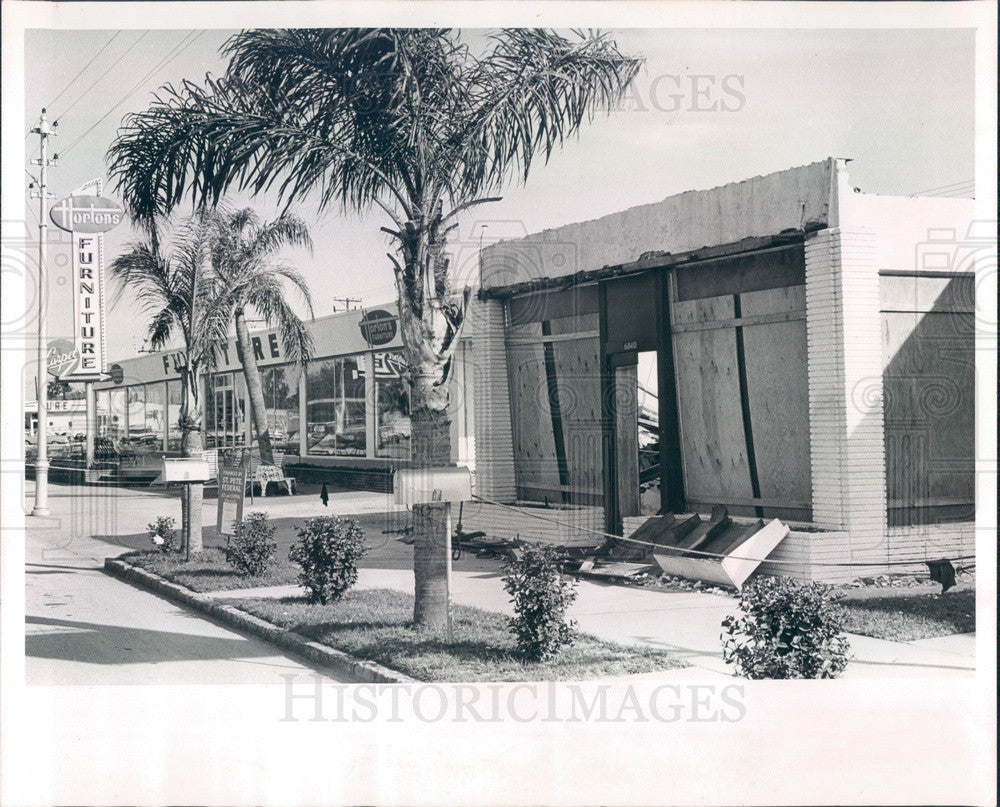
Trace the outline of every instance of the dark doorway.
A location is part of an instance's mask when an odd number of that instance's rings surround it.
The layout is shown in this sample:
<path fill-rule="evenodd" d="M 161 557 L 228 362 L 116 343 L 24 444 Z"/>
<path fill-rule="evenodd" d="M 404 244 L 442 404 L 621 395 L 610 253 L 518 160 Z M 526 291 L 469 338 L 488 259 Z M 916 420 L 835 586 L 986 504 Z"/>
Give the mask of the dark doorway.
<path fill-rule="evenodd" d="M 684 497 L 679 453 L 676 390 L 665 278 L 667 270 L 654 270 L 637 276 L 606 281 L 600 285 L 602 352 L 604 356 L 605 517 L 607 531 L 621 535 L 622 519 L 673 511 L 682 506 Z"/>

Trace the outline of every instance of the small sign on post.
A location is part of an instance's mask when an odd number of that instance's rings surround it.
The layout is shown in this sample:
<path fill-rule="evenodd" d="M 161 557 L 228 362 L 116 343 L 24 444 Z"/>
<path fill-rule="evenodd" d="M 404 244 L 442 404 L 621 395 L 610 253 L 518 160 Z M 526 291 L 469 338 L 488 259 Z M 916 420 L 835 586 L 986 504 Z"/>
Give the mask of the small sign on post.
<path fill-rule="evenodd" d="M 221 535 L 234 536 L 237 532 L 243 518 L 247 471 L 245 467 L 235 467 L 227 466 L 219 469 L 218 478 L 217 532 Z"/>

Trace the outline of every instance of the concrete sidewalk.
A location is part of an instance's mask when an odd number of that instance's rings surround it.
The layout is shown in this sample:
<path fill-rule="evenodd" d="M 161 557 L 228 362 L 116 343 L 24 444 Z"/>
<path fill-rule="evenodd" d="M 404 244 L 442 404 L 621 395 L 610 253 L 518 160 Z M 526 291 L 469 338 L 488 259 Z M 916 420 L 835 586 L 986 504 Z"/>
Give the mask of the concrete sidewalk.
<path fill-rule="evenodd" d="M 729 670 L 721 659 L 720 624 L 724 617 L 737 611 L 734 598 L 698 592 L 663 591 L 580 580 L 577 600 L 569 613 L 582 630 L 612 641 L 665 648 L 688 661 L 699 675 L 728 675 Z M 41 540 L 46 532 L 54 544 L 70 543 L 96 558 L 120 554 L 116 547 L 88 537 L 145 532 L 145 525 L 156 515 L 179 511 L 179 500 L 146 490 L 80 488 L 53 486 L 54 498 L 61 501 L 60 512 L 43 528 L 44 520 L 35 523 Z M 843 677 L 853 678 L 974 676 L 975 635 L 970 634 L 909 642 L 893 642 L 850 634 L 854 658 Z M 253 510 L 265 510 L 272 518 L 389 513 L 399 509 L 387 494 L 366 492 L 334 492 L 327 508 L 315 497 L 257 497 Z M 510 614 L 509 602 L 494 563 L 475 560 L 476 569 L 457 569 L 453 574 L 453 599 L 457 603 Z M 413 575 L 408 563 L 392 568 L 361 568 L 358 586 L 373 588 L 388 588 L 413 593 Z M 296 596 L 302 593 L 296 586 L 215 593 L 219 597 L 254 596 Z M 216 501 L 209 500 L 204 503 L 204 524 L 214 526 Z M 397 543 L 391 536 L 379 536 L 388 546 Z"/>
<path fill-rule="evenodd" d="M 736 613 L 736 601 L 731 597 L 695 592 L 674 592 L 613 585 L 580 580 L 577 598 L 569 613 L 581 630 L 608 640 L 665 649 L 688 661 L 696 675 L 712 677 L 731 674 L 721 657 L 721 622 L 727 615 Z M 848 634 L 854 657 L 842 678 L 870 678 L 975 676 L 974 634 L 910 642 L 895 642 Z M 507 614 L 513 613 L 498 573 L 454 572 L 452 590 L 453 602 Z M 387 588 L 413 593 L 413 571 L 394 569 L 360 569 L 358 586 L 364 588 Z M 302 590 L 296 585 L 213 593 L 216 598 L 301 596 Z"/>
<path fill-rule="evenodd" d="M 117 508 L 95 507 L 87 511 L 77 488 L 53 485 L 50 490 L 51 517 L 26 519 L 25 570 L 25 678 L 27 685 L 263 684 L 283 686 L 282 674 L 310 674 L 318 671 L 333 681 L 327 673 L 287 655 L 268 642 L 241 635 L 182 607 L 104 574 L 103 559 L 110 554 L 108 544 L 91 538 L 92 531 L 102 533 L 116 527 Z M 120 497 L 146 503 L 145 519 L 151 520 L 148 495 L 141 497 Z"/>

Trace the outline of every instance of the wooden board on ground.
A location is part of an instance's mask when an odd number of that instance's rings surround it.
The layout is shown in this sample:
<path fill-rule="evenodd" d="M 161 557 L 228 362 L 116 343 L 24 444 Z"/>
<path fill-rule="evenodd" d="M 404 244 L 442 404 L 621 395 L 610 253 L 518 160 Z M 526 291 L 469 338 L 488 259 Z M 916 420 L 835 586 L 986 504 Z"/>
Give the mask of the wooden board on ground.
<path fill-rule="evenodd" d="M 712 508 L 711 520 L 698 524 L 690 533 L 681 540 L 675 542 L 671 548 L 676 549 L 699 550 L 706 543 L 725 531 L 732 523 L 726 508 L 722 506 L 716 506 Z"/>
<path fill-rule="evenodd" d="M 728 557 L 720 563 L 726 575 L 738 589 L 743 583 L 789 533 L 790 528 L 778 519 L 774 519 L 763 528 L 748 538 L 739 548 L 738 557 Z"/>
<path fill-rule="evenodd" d="M 722 559 L 692 556 L 655 551 L 654 560 L 663 572 L 670 575 L 716 583 L 720 585 L 740 587 L 745 581 L 789 533 L 789 527 L 775 518 L 760 529 L 756 529 L 759 522 L 748 525 L 736 525 L 747 527 L 733 534 L 728 529 L 716 540 L 733 542 L 728 552 L 737 556 Z M 753 532 L 748 536 L 749 528 L 753 528 Z"/>
<path fill-rule="evenodd" d="M 704 551 L 724 555 L 734 552 L 751 536 L 763 528 L 765 523 L 761 519 L 748 523 L 731 523 L 727 529 L 722 532 L 712 540 L 705 543 L 701 547 Z"/>
<path fill-rule="evenodd" d="M 652 516 L 627 538 L 631 539 L 616 542 L 609 555 L 610 559 L 636 562 L 643 561 L 649 562 L 653 547 L 646 545 L 650 543 L 666 546 L 674 545 L 702 523 L 700 517 L 697 513 L 679 522 L 672 513 L 662 516 Z M 644 543 L 632 543 L 639 540 Z"/>

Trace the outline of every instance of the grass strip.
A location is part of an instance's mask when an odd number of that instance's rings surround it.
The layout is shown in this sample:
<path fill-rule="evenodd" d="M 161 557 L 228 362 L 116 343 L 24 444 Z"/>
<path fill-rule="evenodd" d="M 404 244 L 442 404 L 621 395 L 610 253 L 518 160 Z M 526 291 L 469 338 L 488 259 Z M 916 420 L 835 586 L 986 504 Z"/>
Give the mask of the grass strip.
<path fill-rule="evenodd" d="M 942 594 L 920 594 L 905 596 L 868 597 L 864 599 L 839 601 L 847 613 L 845 629 L 850 632 L 895 641 L 912 641 L 975 631 L 975 591 L 968 590 Z"/>
<path fill-rule="evenodd" d="M 357 589 L 349 591 L 339 602 L 328 605 L 310 605 L 302 598 L 267 599 L 253 598 L 226 600 L 229 604 L 307 638 L 363 659 L 374 661 L 422 681 L 451 682 L 567 681 L 639 674 L 686 667 L 686 663 L 664 650 L 617 644 L 578 632 L 575 643 L 550 660 L 538 663 L 522 662 L 516 652 L 514 640 L 504 615 L 460 605 L 452 606 L 454 643 L 448 645 L 443 638 L 411 627 L 413 595 L 389 589 Z"/>
<path fill-rule="evenodd" d="M 226 562 L 224 553 L 221 549 L 211 548 L 193 555 L 190 562 L 185 561 L 182 553 L 166 553 L 158 551 L 143 551 L 128 553 L 121 556 L 122 560 L 198 592 L 206 592 L 294 584 L 298 582 L 298 567 L 278 554 L 265 574 L 259 577 L 244 577 Z"/>

